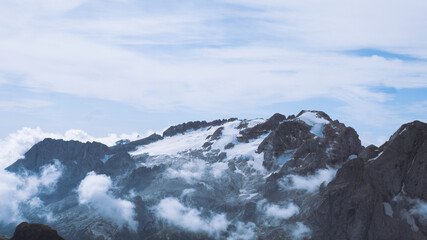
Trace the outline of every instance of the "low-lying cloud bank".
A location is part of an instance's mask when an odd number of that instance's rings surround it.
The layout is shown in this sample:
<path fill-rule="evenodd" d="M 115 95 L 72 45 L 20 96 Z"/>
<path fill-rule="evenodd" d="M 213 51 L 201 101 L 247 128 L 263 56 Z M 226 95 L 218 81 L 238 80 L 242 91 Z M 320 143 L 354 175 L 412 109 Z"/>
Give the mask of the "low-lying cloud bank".
<path fill-rule="evenodd" d="M 178 199 L 170 197 L 162 199 L 159 204 L 155 207 L 156 213 L 160 218 L 164 219 L 168 222 L 184 229 L 193 232 L 204 232 L 212 236 L 218 237 L 220 233 L 226 231 L 227 227 L 229 223 L 226 218 L 225 214 L 212 214 L 212 216 L 208 218 L 203 218 L 199 210 L 184 206 Z"/>
<path fill-rule="evenodd" d="M 0 169 L 0 224 L 7 224 L 14 223 L 25 220 L 25 218 L 21 212 L 21 207 L 39 208 L 43 208 L 43 202 L 36 196 L 40 193 L 49 193 L 55 190 L 57 181 L 62 176 L 63 167 L 59 161 L 55 161 L 54 164 L 44 166 L 39 175 L 28 173 L 24 175 L 19 175 L 5 171 L 7 170 Z M 46 211 L 39 217 L 44 218 L 48 221 L 54 220 L 52 216 L 49 212 Z"/>
<path fill-rule="evenodd" d="M 266 199 L 258 201 L 257 206 L 258 215 L 263 216 L 263 225 L 269 227 L 277 227 L 281 226 L 289 219 L 298 214 L 299 214 L 300 210 L 298 206 L 292 202 L 270 203 L 268 203 Z"/>
<path fill-rule="evenodd" d="M 191 184 L 192 183 L 196 182 L 202 179 L 202 178 L 205 173 L 207 166 L 206 162 L 202 160 L 196 160 L 190 161 L 189 159 L 189 161 L 182 164 L 181 166 L 177 167 L 172 167 L 167 169 L 165 175 L 166 178 L 180 178 Z"/>
<path fill-rule="evenodd" d="M 297 222 L 292 228 L 291 233 L 292 237 L 294 240 L 298 240 L 302 239 L 306 237 L 309 237 L 311 233 L 311 230 L 305 225 L 301 222 Z"/>
<path fill-rule="evenodd" d="M 281 206 L 274 204 L 267 204 L 263 207 L 267 216 L 270 217 L 277 219 L 288 219 L 293 216 L 299 213 L 299 207 L 293 203 L 290 203 L 285 206 Z"/>
<path fill-rule="evenodd" d="M 194 232 L 203 232 L 214 238 L 220 238 L 221 233 L 226 232 L 228 227 L 232 223 L 226 219 L 226 214 L 211 213 L 210 217 L 203 217 L 200 210 L 186 206 L 177 199 L 169 196 L 168 198 L 162 199 L 158 205 L 153 208 L 157 216 L 162 219 L 173 225 L 181 228 L 187 231 Z M 256 227 L 254 223 L 246 223 L 238 222 L 235 224 L 236 230 L 231 232 L 227 240 L 246 240 L 255 239 L 257 235 L 255 231 Z"/>
<path fill-rule="evenodd" d="M 258 202 L 258 210 L 264 213 L 266 218 L 264 224 L 264 225 L 269 226 L 276 226 L 274 227 L 282 226 L 285 231 L 290 235 L 291 239 L 295 240 L 299 240 L 310 236 L 311 232 L 310 228 L 305 225 L 301 222 L 296 222 L 295 224 L 288 222 L 289 219 L 296 215 L 300 213 L 300 208 L 292 202 L 277 204 L 270 203 L 266 203 L 266 200 L 262 200 Z"/>
<path fill-rule="evenodd" d="M 415 215 L 419 215 L 422 219 L 427 220 L 427 202 L 420 200 L 415 200 L 415 205 L 410 211 L 410 213 Z"/>
<path fill-rule="evenodd" d="M 306 176 L 294 175 L 288 175 L 281 183 L 282 187 L 286 189 L 299 189 L 304 190 L 308 192 L 313 192 L 317 191 L 322 183 L 327 184 L 334 179 L 335 175 L 336 175 L 337 169 L 327 168 L 329 169 L 320 169 L 313 175 Z"/>
<path fill-rule="evenodd" d="M 139 137 L 137 133 L 117 135 L 112 133 L 106 137 L 100 138 L 93 137 L 81 130 L 71 129 L 62 134 L 44 132 L 41 128 L 21 128 L 23 129 L 9 135 L 5 138 L 0 140 L 0 197 L 0 224 L 4 224 L 15 223 L 26 219 L 21 212 L 22 207 L 36 208 L 39 213 L 39 217 L 45 219 L 49 222 L 54 220 L 52 214 L 48 211 L 44 209 L 43 202 L 35 195 L 53 191 L 59 178 L 62 174 L 63 167 L 57 160 L 54 164 L 44 166 L 41 170 L 40 175 L 35 175 L 31 173 L 24 175 L 18 175 L 8 172 L 4 169 L 19 159 L 24 158 L 23 154 L 31 148 L 35 144 L 46 138 L 62 139 L 67 140 L 76 140 L 84 142 L 91 141 L 97 141 L 109 145 L 114 145 L 117 140 L 124 139 L 129 139 L 133 140 Z"/>
<path fill-rule="evenodd" d="M 135 231 L 137 230 L 138 222 L 134 220 L 135 213 L 134 210 L 135 206 L 132 202 L 114 197 L 110 190 L 112 186 L 112 182 L 109 176 L 103 175 L 98 175 L 94 172 L 90 172 L 81 182 L 77 190 L 78 194 L 79 204 L 86 205 L 94 209 L 105 218 L 109 219 L 121 227 L 126 226 Z"/>
<path fill-rule="evenodd" d="M 247 223 L 237 222 L 236 227 L 236 231 L 231 233 L 227 240 L 252 240 L 257 238 L 257 235 L 255 229 L 256 229 L 256 225 L 254 223 L 250 222 Z"/>
<path fill-rule="evenodd" d="M 171 179 L 178 178 L 182 179 L 189 184 L 193 184 L 205 179 L 217 179 L 222 177 L 224 172 L 228 169 L 228 164 L 224 162 L 218 162 L 211 164 L 203 160 L 199 159 L 185 159 L 185 161 L 180 164 L 176 164 L 169 168 L 165 172 L 164 177 Z"/>

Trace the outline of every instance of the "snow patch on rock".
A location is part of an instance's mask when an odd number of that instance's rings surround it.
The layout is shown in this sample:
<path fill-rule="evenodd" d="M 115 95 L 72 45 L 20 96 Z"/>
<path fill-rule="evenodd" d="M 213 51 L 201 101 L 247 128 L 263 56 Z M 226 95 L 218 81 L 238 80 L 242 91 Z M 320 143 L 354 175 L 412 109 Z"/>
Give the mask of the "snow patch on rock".
<path fill-rule="evenodd" d="M 317 113 L 313 112 L 305 112 L 299 116 L 298 119 L 305 122 L 308 125 L 312 127 L 311 129 L 311 133 L 312 133 L 319 137 L 323 138 L 323 131 L 324 125 L 329 123 L 329 121 L 317 115 Z"/>
<path fill-rule="evenodd" d="M 131 156 L 135 156 L 147 153 L 152 156 L 159 155 L 168 155 L 177 156 L 181 152 L 192 149 L 199 149 L 203 144 L 208 136 L 212 134 L 217 128 L 213 128 L 207 129 L 208 128 L 203 128 L 196 131 L 190 130 L 182 134 L 178 134 L 173 136 L 164 138 L 163 140 L 157 141 L 148 145 L 140 146 L 134 151 L 129 153 Z"/>

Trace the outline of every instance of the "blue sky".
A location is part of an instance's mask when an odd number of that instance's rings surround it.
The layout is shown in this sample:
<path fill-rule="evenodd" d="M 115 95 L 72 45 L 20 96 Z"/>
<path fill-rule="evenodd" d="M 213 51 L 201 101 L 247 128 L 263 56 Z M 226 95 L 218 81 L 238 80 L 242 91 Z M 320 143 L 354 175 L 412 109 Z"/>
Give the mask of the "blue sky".
<path fill-rule="evenodd" d="M 296 114 L 302 109 L 314 109 L 326 111 L 331 117 L 355 128 L 365 143 L 381 144 L 403 123 L 415 120 L 427 121 L 427 16 L 427 2 L 411 0 L 405 1 L 337 1 L 222 0 L 203 1 L 193 0 L 171 1 L 102 0 L 24 0 L 20 1 L 2 0 L 0 4 L 0 111 L 1 122 L 0 139 L 25 127 L 39 127 L 48 132 L 63 133 L 69 129 L 79 129 L 98 137 L 113 133 L 139 133 L 143 135 L 150 131 L 160 131 L 170 125 L 192 120 L 209 120 L 232 117 L 247 118 L 268 117 L 277 112 L 287 115 Z"/>

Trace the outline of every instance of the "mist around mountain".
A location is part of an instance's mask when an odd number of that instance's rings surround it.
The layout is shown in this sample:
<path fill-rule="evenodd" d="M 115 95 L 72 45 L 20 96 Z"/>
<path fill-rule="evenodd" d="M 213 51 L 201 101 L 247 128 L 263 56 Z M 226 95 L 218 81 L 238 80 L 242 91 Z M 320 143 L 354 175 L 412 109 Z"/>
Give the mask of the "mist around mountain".
<path fill-rule="evenodd" d="M 363 147 L 355 130 L 319 111 L 301 111 L 297 116 L 276 114 L 268 119 L 243 120 L 232 118 L 207 122 L 203 121 L 189 122 L 170 127 L 162 133 L 131 141 L 124 139 L 111 146 L 96 142 L 84 142 L 47 138 L 32 146 L 22 157 L 0 172 L 0 232 L 11 237 L 17 224 L 23 220 L 51 225 L 65 239 L 274 239 L 427 239 L 427 123 L 416 121 L 402 125 L 384 145 Z"/>

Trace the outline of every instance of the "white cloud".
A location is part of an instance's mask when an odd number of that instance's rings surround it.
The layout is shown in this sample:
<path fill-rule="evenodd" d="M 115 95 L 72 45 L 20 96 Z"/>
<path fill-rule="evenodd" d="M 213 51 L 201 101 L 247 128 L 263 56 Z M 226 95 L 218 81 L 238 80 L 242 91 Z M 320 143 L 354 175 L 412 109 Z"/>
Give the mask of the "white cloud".
<path fill-rule="evenodd" d="M 66 140 L 75 140 L 83 142 L 92 142 L 94 141 L 102 143 L 107 145 L 108 146 L 113 146 L 118 140 L 127 139 L 132 141 L 135 140 L 140 139 L 144 137 L 137 133 L 123 134 L 118 134 L 112 133 L 105 137 L 94 137 L 90 135 L 86 132 L 82 130 L 75 129 L 71 129 L 67 131 L 62 135 L 59 135 L 58 139 L 59 138 Z"/>
<path fill-rule="evenodd" d="M 42 206 L 43 204 L 43 203 L 40 198 L 36 197 L 34 197 L 27 203 L 31 206 L 29 207 L 37 208 Z"/>
<path fill-rule="evenodd" d="M 29 110 L 31 109 L 45 107 L 54 105 L 53 104 L 53 103 L 48 101 L 33 99 L 20 99 L 22 100 L 14 101 L 0 101 L 0 110 L 12 110 L 20 109 Z"/>
<path fill-rule="evenodd" d="M 62 174 L 62 165 L 57 161 L 53 164 L 44 166 L 41 170 L 41 175 L 35 175 L 31 174 L 23 175 L 18 175 L 6 171 L 0 168 L 0 197 L 0 212 L 2 213 L 0 216 L 0 224 L 6 224 L 13 223 L 25 220 L 21 212 L 21 205 L 27 205 L 32 208 L 43 208 L 43 203 L 36 195 L 41 192 L 46 193 L 52 192 L 55 188 L 58 180 Z M 46 218 L 49 222 L 48 212 L 45 212 Z"/>
<path fill-rule="evenodd" d="M 360 138 L 362 145 L 366 147 L 372 144 L 378 147 L 385 143 L 388 139 L 386 136 L 377 136 L 379 137 L 374 136 L 372 132 L 363 132 L 360 136 Z"/>
<path fill-rule="evenodd" d="M 184 189 L 181 194 L 180 197 L 181 198 L 185 197 L 186 196 L 191 196 L 195 191 L 196 193 L 196 189 L 192 188 L 186 188 L 188 189 Z"/>
<path fill-rule="evenodd" d="M 256 227 L 256 226 L 254 223 L 250 222 L 246 223 L 238 222 L 236 225 L 236 231 L 231 233 L 227 240 L 251 240 L 256 239 L 257 235 L 255 231 Z"/>
<path fill-rule="evenodd" d="M 299 213 L 299 207 L 293 203 L 289 203 L 285 206 L 281 206 L 274 204 L 267 204 L 263 207 L 265 210 L 265 214 L 269 217 L 271 217 L 277 219 L 288 219 L 293 216 Z"/>
<path fill-rule="evenodd" d="M 192 51 L 188 53 L 194 56 L 198 62 L 182 60 L 179 56 L 175 56 L 164 63 L 115 47 L 101 45 L 77 39 L 72 36 L 54 36 L 39 39 L 35 38 L 36 42 L 21 42 L 17 39 L 3 40 L 0 52 L 22 52 L 13 56 L 0 67 L 19 72 L 27 72 L 27 79 L 24 84 L 40 90 L 74 94 L 80 96 L 89 96 L 128 103 L 143 109 L 156 110 L 168 110 L 180 107 L 188 107 L 199 110 L 208 109 L 218 110 L 223 109 L 229 112 L 243 105 L 258 108 L 269 103 L 295 101 L 318 97 L 330 97 L 355 105 L 354 99 L 343 97 L 352 94 L 363 97 L 360 93 L 353 93 L 353 89 L 360 85 L 366 87 L 383 83 L 378 77 L 387 78 L 388 86 L 404 86 L 425 85 L 424 78 L 412 77 L 417 68 L 402 63 L 370 59 L 359 59 L 331 54 L 303 53 L 289 50 L 269 48 L 257 49 L 258 52 L 273 51 L 281 54 L 280 58 L 268 57 L 250 62 L 240 61 L 228 62 L 233 59 L 205 56 L 203 52 Z M 46 59 L 38 60 L 40 53 L 26 47 L 34 44 L 41 45 L 36 49 L 52 48 L 62 42 L 65 46 L 57 46 L 58 50 Z M 253 48 L 238 49 L 236 56 L 252 54 Z M 215 54 L 220 56 L 225 49 L 215 49 Z M 218 86 L 228 86 L 219 88 L 212 87 L 212 81 Z M 283 89 L 287 89 L 287 94 L 281 94 Z M 264 84 L 259 83 L 258 79 L 264 79 Z M 64 67 L 64 63 L 73 67 Z M 71 50 L 69 46 L 76 46 Z M 334 64 L 334 68 L 327 67 Z M 406 76 L 402 82 L 402 75 Z M 396 75 L 396 71 L 402 72 Z M 341 81 L 345 78 L 346 82 Z"/>
<path fill-rule="evenodd" d="M 211 163 L 210 169 L 211 167 L 211 172 L 214 178 L 220 178 L 223 174 L 223 172 L 229 168 L 227 162 L 216 162 L 212 164 Z"/>
<path fill-rule="evenodd" d="M 224 172 L 224 171 L 228 169 L 228 164 L 224 162 L 218 162 L 211 164 L 203 160 L 199 159 L 192 159 L 182 158 L 166 170 L 164 177 L 172 179 L 174 178 L 178 178 L 182 179 L 188 183 L 192 184 L 202 180 L 212 179 L 212 177 L 216 179 L 221 178 Z"/>
<path fill-rule="evenodd" d="M 425 118 L 420 120 L 425 121 L 427 121 L 427 114 L 426 116 L 427 110 L 427 100 L 423 101 L 416 102 L 407 108 L 408 112 L 408 113 L 417 114 L 425 114 L 421 117 Z"/>
<path fill-rule="evenodd" d="M 28 128 L 24 128 L 14 133 L 10 134 L 9 136 L 2 140 L 0 140 L 0 170 L 5 168 L 20 158 L 22 158 L 24 153 L 29 149 L 36 143 L 44 138 L 44 132 L 39 128 L 34 129 Z"/>
<path fill-rule="evenodd" d="M 422 218 L 426 220 L 427 220 L 427 202 L 420 200 L 415 200 L 415 205 L 410 211 L 411 214 L 418 215 Z"/>
<path fill-rule="evenodd" d="M 38 177 L 39 186 L 42 186 L 48 192 L 52 192 L 58 179 L 59 179 L 62 174 L 62 167 L 61 163 L 57 160 L 56 161 L 55 159 L 54 164 L 48 165 L 43 166 L 41 169 L 41 174 L 39 178 Z"/>
<path fill-rule="evenodd" d="M 186 206 L 181 203 L 178 199 L 169 197 L 161 200 L 159 204 L 155 207 L 156 213 L 159 217 L 165 220 L 174 225 L 184 229 L 185 230 L 193 232 L 204 232 L 214 237 L 218 238 L 220 233 L 226 231 L 229 222 L 226 218 L 225 214 L 215 214 L 213 213 L 211 217 L 205 218 L 201 217 L 201 212 L 197 209 L 191 208 Z"/>
<path fill-rule="evenodd" d="M 168 178 L 181 178 L 190 184 L 195 182 L 201 180 L 204 175 L 205 175 L 205 171 L 207 167 L 207 165 L 205 161 L 198 159 L 194 160 L 188 160 L 180 166 L 178 167 L 175 166 L 167 169 L 165 173 L 165 177 Z"/>
<path fill-rule="evenodd" d="M 183 134 L 178 134 L 174 136 L 165 138 L 161 141 L 158 141 L 145 146 L 141 146 L 135 151 L 130 154 L 137 155 L 147 153 L 151 155 L 177 155 L 181 152 L 185 150 L 194 149 L 200 148 L 205 141 L 207 136 L 212 135 L 216 128 L 212 128 L 209 130 L 204 128 L 196 131 L 190 131 Z M 196 160 L 197 164 L 204 164 L 197 160 Z"/>
<path fill-rule="evenodd" d="M 66 12 L 83 4 L 88 1 L 86 0 L 36 0 L 38 1 L 28 0 L 17 1 L 9 0 L 3 0 L 0 9 L 4 10 L 15 11 L 22 11 L 22 15 L 16 16 L 18 18 L 43 16 L 50 15 L 57 15 Z M 12 13 L 8 12 L 5 12 L 6 16 Z"/>
<path fill-rule="evenodd" d="M 381 46 L 389 48 L 404 48 L 414 54 L 426 53 L 425 48 L 426 44 L 422 40 L 427 32 L 424 12 L 427 7 L 427 3 L 414 0 L 402 2 L 397 1 L 391 2 L 386 0 L 372 1 L 364 0 L 353 2 L 334 0 L 329 0 L 320 2 L 315 0 L 303 1 L 292 0 L 288 1 L 223 0 L 225 1 L 253 7 L 262 10 L 258 14 L 254 13 L 254 18 L 269 19 L 263 26 L 272 34 L 281 35 L 288 34 L 307 45 L 314 48 L 345 48 L 373 46 Z M 421 49 L 423 53 L 417 53 L 415 49 Z M 298 46 L 303 44 L 292 43 Z"/>
<path fill-rule="evenodd" d="M 297 240 L 309 237 L 311 232 L 311 230 L 305 225 L 301 222 L 297 222 L 295 226 L 296 227 L 292 227 L 291 234 L 293 238 L 293 239 Z"/>
<path fill-rule="evenodd" d="M 11 83 L 41 92 L 54 92 L 121 102 L 146 110 L 166 111 L 173 109 L 185 109 L 223 113 L 248 112 L 258 112 L 275 103 L 292 102 L 314 98 L 326 98 L 341 101 L 345 105 L 338 109 L 354 121 L 349 124 L 361 122 L 371 125 L 395 123 L 406 107 L 394 109 L 387 105 L 393 94 L 383 94 L 371 88 L 376 86 L 393 87 L 397 89 L 427 87 L 427 73 L 426 62 L 407 62 L 400 60 L 391 60 L 380 56 L 364 57 L 342 55 L 343 50 L 365 48 L 374 48 L 427 58 L 425 10 L 427 5 L 416 0 L 391 2 L 383 0 L 375 2 L 365 0 L 352 3 L 334 0 L 322 1 L 279 1 L 227 0 L 202 3 L 191 1 L 180 1 L 180 6 L 169 12 L 169 5 L 177 6 L 173 1 L 153 3 L 102 1 L 7 1 L 0 6 L 0 56 L 0 74 L 4 79 L 8 72 L 22 77 L 18 79 L 6 79 Z M 90 11 L 101 7 L 103 11 Z"/>
<path fill-rule="evenodd" d="M 282 186 L 287 189 L 300 189 L 305 190 L 309 192 L 316 192 L 322 183 L 328 184 L 335 176 L 337 170 L 335 169 L 330 168 L 328 169 L 320 169 L 313 175 L 306 176 L 292 175 L 288 175 L 282 182 Z"/>
<path fill-rule="evenodd" d="M 81 182 L 78 188 L 79 203 L 82 204 L 87 205 L 95 209 L 98 213 L 114 222 L 115 223 L 120 226 L 127 226 L 135 232 L 139 224 L 134 219 L 135 214 L 134 211 L 135 206 L 132 202 L 114 197 L 110 191 L 112 184 L 110 177 L 103 175 L 98 175 L 91 171 Z"/>

